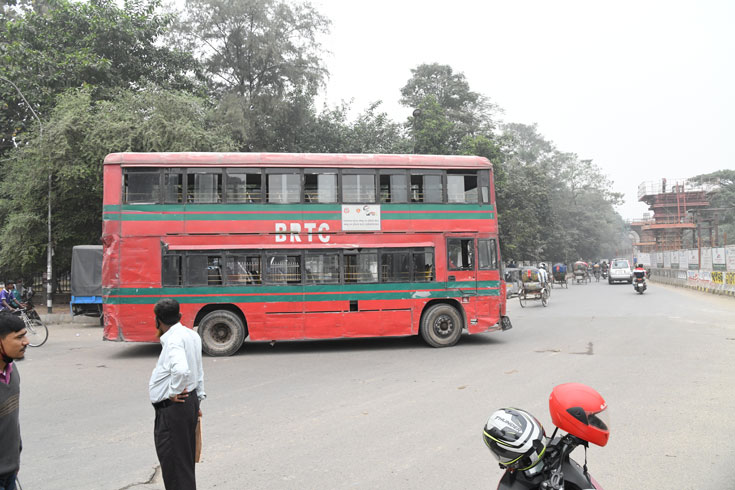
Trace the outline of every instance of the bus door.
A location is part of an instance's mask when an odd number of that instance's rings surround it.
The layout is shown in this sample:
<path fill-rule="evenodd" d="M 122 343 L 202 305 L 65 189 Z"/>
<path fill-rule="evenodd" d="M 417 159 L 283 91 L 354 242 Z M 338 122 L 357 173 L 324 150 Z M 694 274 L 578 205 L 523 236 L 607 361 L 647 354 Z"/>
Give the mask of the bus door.
<path fill-rule="evenodd" d="M 476 321 L 475 305 L 477 294 L 477 267 L 475 238 L 471 236 L 451 235 L 446 238 L 446 252 L 447 267 L 446 286 L 447 292 L 461 303 L 466 313 L 468 325 Z"/>
<path fill-rule="evenodd" d="M 478 286 L 477 307 L 476 311 L 478 322 L 476 331 L 484 331 L 500 322 L 501 312 L 501 306 L 505 301 L 505 285 L 501 282 L 499 260 L 498 241 L 496 237 L 481 237 L 477 239 L 478 258 L 477 263 L 477 282 Z M 474 333 L 471 326 L 470 333 Z"/>

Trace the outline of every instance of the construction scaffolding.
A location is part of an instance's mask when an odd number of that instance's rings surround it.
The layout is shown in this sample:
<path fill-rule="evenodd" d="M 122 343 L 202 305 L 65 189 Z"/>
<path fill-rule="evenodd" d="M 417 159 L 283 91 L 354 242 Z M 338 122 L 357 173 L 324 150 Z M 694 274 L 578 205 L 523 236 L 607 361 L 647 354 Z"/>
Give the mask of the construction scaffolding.
<path fill-rule="evenodd" d="M 631 223 L 631 229 L 639 235 L 640 240 L 633 244 L 640 252 L 649 253 L 661 251 L 694 248 L 705 244 L 700 241 L 707 239 L 708 246 L 713 246 L 713 228 L 716 242 L 717 232 L 717 220 L 706 211 L 710 208 L 710 193 L 717 191 L 718 185 L 696 182 L 686 179 L 665 179 L 644 182 L 639 185 L 638 192 L 639 201 L 646 203 L 653 215 Z"/>

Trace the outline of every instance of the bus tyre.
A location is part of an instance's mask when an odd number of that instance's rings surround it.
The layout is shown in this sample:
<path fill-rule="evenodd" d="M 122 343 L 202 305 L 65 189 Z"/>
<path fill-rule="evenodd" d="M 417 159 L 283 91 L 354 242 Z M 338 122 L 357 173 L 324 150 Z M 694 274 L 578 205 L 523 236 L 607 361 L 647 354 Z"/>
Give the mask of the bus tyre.
<path fill-rule="evenodd" d="M 228 356 L 232 355 L 238 351 L 242 345 L 246 336 L 245 329 L 241 319 L 233 312 L 226 310 L 216 310 L 209 313 L 203 318 L 199 324 L 198 331 L 202 341 L 202 350 L 208 355 L 216 357 L 221 356 Z"/>
<path fill-rule="evenodd" d="M 420 328 L 420 332 L 422 337 L 426 343 L 433 347 L 446 347 L 451 346 L 457 343 L 461 335 L 463 327 L 462 317 L 458 311 L 452 306 L 445 304 L 437 304 L 430 307 L 425 311 Z"/>

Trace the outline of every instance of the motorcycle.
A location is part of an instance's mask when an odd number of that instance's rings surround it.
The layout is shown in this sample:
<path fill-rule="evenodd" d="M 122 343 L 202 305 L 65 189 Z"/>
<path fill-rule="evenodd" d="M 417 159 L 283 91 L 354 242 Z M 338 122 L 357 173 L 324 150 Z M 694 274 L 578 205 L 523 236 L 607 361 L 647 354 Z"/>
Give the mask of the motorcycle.
<path fill-rule="evenodd" d="M 607 419 L 606 402 L 598 392 L 589 386 L 577 383 L 567 383 L 554 387 L 549 400 L 549 408 L 555 429 L 551 437 L 547 438 L 544 429 L 535 417 L 523 410 L 510 408 L 500 409 L 492 414 L 484 427 L 483 436 L 485 443 L 505 471 L 498 485 L 497 490 L 603 490 L 587 470 L 586 453 L 590 443 L 605 447 L 609 438 L 609 423 Z M 569 456 L 579 446 L 585 447 L 585 465 L 580 465 Z M 567 433 L 557 435 L 559 429 Z"/>
<path fill-rule="evenodd" d="M 634 290 L 638 293 L 642 295 L 647 288 L 645 277 L 636 275 L 633 280 L 634 284 Z"/>

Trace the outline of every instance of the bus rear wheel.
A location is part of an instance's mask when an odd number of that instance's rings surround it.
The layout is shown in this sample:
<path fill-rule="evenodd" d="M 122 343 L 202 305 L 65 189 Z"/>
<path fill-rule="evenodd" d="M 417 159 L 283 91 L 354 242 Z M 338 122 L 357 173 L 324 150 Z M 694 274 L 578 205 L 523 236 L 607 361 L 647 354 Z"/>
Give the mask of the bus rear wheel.
<path fill-rule="evenodd" d="M 461 335 L 463 327 L 461 315 L 455 308 L 446 304 L 437 304 L 430 307 L 425 313 L 422 320 L 420 331 L 422 337 L 426 343 L 433 347 L 446 347 L 451 346 L 457 343 Z"/>
<path fill-rule="evenodd" d="M 241 319 L 233 312 L 226 310 L 216 310 L 209 313 L 203 318 L 199 324 L 198 331 L 202 341 L 202 349 L 207 355 L 214 356 L 228 356 L 232 355 L 238 351 L 242 345 L 246 336 L 245 328 Z"/>

